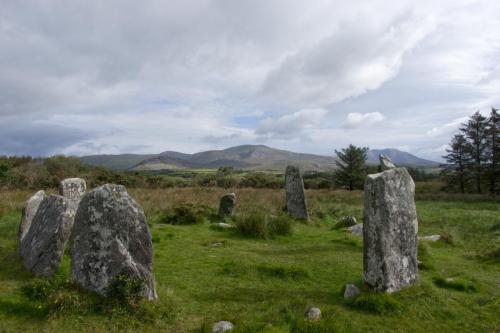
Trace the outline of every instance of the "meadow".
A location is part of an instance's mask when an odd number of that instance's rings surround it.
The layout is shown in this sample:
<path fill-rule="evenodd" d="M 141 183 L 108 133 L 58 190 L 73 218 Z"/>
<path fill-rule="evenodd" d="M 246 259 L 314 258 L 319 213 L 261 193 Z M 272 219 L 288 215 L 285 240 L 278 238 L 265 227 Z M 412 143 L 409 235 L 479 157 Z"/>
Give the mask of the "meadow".
<path fill-rule="evenodd" d="M 231 191 L 237 194 L 237 215 L 265 214 L 281 215 L 284 204 L 284 190 L 274 189 L 198 187 L 157 189 L 130 189 L 129 193 L 143 206 L 150 225 L 154 248 L 154 268 L 159 299 L 154 302 L 140 302 L 124 308 L 118 304 L 106 304 L 69 283 L 69 262 L 67 253 L 60 271 L 52 282 L 34 277 L 24 269 L 16 251 L 16 237 L 23 204 L 33 191 L 0 190 L 0 332 L 209 332 L 212 324 L 220 320 L 229 320 L 235 324 L 236 332 L 500 332 L 500 201 L 485 196 L 444 194 L 435 191 L 433 184 L 417 184 L 416 202 L 419 221 L 419 235 L 442 234 L 442 240 L 435 242 L 419 242 L 420 283 L 395 294 L 374 294 L 362 288 L 362 295 L 353 300 L 343 300 L 343 289 L 346 283 L 354 283 L 362 287 L 362 239 L 334 226 L 341 216 L 351 215 L 362 221 L 362 191 L 306 190 L 311 218 L 311 224 L 292 221 L 293 232 L 289 235 L 259 239 L 243 236 L 233 230 L 217 230 L 207 221 L 190 225 L 174 225 L 162 223 L 161 214 L 182 203 L 191 203 L 193 207 L 217 208 L 220 196 Z M 304 312 L 311 306 L 319 307 L 323 315 L 319 322 L 304 321 Z"/>

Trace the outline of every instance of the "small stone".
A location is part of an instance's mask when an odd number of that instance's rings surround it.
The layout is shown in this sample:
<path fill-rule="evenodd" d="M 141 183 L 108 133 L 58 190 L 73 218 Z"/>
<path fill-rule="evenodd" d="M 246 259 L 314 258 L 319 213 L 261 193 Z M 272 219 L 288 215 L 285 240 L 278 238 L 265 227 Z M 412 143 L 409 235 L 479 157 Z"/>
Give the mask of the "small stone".
<path fill-rule="evenodd" d="M 351 298 L 356 296 L 359 295 L 360 291 L 358 287 L 353 284 L 346 284 L 345 290 L 344 293 L 344 298 Z"/>
<path fill-rule="evenodd" d="M 285 177 L 286 199 L 286 209 L 289 214 L 293 217 L 297 219 L 305 220 L 309 220 L 309 218 L 306 201 L 303 180 L 299 168 L 290 165 L 286 167 Z"/>
<path fill-rule="evenodd" d="M 425 241 L 437 241 L 441 239 L 441 235 L 430 235 L 426 236 L 422 236 L 418 237 L 418 240 Z"/>
<path fill-rule="evenodd" d="M 216 333 L 221 332 L 231 331 L 234 327 L 234 326 L 231 322 L 227 321 L 220 321 L 216 323 L 215 323 L 212 328 L 212 332 Z"/>
<path fill-rule="evenodd" d="M 91 191 L 82 198 L 76 213 L 71 246 L 71 280 L 85 289 L 105 294 L 117 276 L 125 275 L 131 278 L 137 278 L 143 281 L 142 297 L 149 299 L 157 298 L 153 270 L 153 252 L 151 236 L 142 207 L 128 194 L 124 186 L 107 184 Z"/>
<path fill-rule="evenodd" d="M 343 227 L 351 227 L 357 224 L 357 221 L 355 217 L 353 216 L 344 216 L 340 218 L 339 224 Z"/>
<path fill-rule="evenodd" d="M 79 201 L 86 191 L 86 183 L 84 179 L 78 178 L 67 178 L 60 182 L 59 189 L 59 194 L 71 200 Z"/>
<path fill-rule="evenodd" d="M 219 207 L 219 216 L 222 220 L 223 219 L 227 217 L 233 216 L 236 203 L 236 197 L 235 193 L 228 193 L 221 197 Z"/>
<path fill-rule="evenodd" d="M 320 309 L 315 307 L 312 307 L 308 309 L 305 314 L 306 319 L 313 321 L 316 321 L 320 319 L 321 317 L 321 311 Z"/>
<path fill-rule="evenodd" d="M 37 275 L 50 277 L 56 273 L 60 265 L 63 256 L 66 243 L 70 236 L 75 214 L 69 199 L 56 195 L 50 195 L 42 200 L 36 213 L 32 221 L 31 226 L 20 244 L 19 253 L 23 260 L 24 266 L 33 273 Z"/>
<path fill-rule="evenodd" d="M 39 190 L 41 191 L 36 192 L 33 196 L 29 198 L 24 207 L 22 211 L 22 217 L 18 232 L 18 244 L 20 244 L 23 239 L 28 232 L 31 226 L 33 219 L 35 216 L 40 204 L 47 196 L 43 190 Z"/>
<path fill-rule="evenodd" d="M 217 223 L 216 226 L 222 229 L 230 229 L 234 227 L 230 224 L 221 222 L 219 223 Z"/>
<path fill-rule="evenodd" d="M 352 234 L 356 236 L 363 236 L 363 223 L 359 223 L 353 226 L 348 228 L 348 229 L 351 233 Z"/>
<path fill-rule="evenodd" d="M 380 165 L 381 171 L 389 170 L 390 169 L 396 168 L 396 167 L 390 158 L 384 155 L 379 155 Z"/>

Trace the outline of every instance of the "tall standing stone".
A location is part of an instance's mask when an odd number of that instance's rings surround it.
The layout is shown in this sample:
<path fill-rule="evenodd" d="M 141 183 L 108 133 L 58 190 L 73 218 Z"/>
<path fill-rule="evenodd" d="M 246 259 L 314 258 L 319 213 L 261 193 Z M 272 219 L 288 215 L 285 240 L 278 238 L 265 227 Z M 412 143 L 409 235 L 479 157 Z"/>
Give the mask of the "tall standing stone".
<path fill-rule="evenodd" d="M 19 249 L 19 253 L 23 260 L 25 267 L 36 275 L 45 276 L 51 276 L 56 272 L 60 265 L 64 252 L 65 245 L 70 236 L 75 214 L 69 199 L 56 195 L 50 195 L 42 200 L 34 217 L 27 233 L 21 241 Z"/>
<path fill-rule="evenodd" d="M 417 237 L 418 225 L 414 197 L 415 185 L 406 168 L 393 168 L 377 174 L 368 175 L 365 183 L 364 194 L 364 222 L 363 226 L 364 248 L 364 280 L 373 290 L 393 292 L 416 282 L 418 277 L 417 254 Z"/>
<path fill-rule="evenodd" d="M 86 191 L 86 183 L 84 179 L 78 178 L 67 178 L 60 182 L 59 189 L 59 194 L 71 200 L 79 201 Z"/>
<path fill-rule="evenodd" d="M 219 206 L 219 210 L 218 213 L 220 218 L 223 219 L 227 217 L 233 216 L 236 203 L 236 197 L 235 193 L 228 193 L 221 197 Z"/>
<path fill-rule="evenodd" d="M 300 171 L 297 166 L 287 166 L 285 174 L 286 202 L 286 209 L 289 214 L 293 217 L 298 219 L 309 220 L 305 195 L 304 185 Z"/>
<path fill-rule="evenodd" d="M 140 278 L 143 282 L 143 297 L 150 299 L 157 298 L 152 265 L 153 260 L 152 240 L 143 210 L 129 195 L 124 186 L 118 185 L 106 184 L 87 193 L 81 200 L 76 214 L 71 247 L 71 277 L 74 282 L 89 290 L 104 294 L 117 276 L 122 274 L 134 278 Z"/>
<path fill-rule="evenodd" d="M 44 191 L 40 190 L 40 191 L 36 192 L 33 196 L 29 198 L 24 207 L 22 211 L 22 216 L 18 232 L 18 244 L 20 244 L 23 239 L 28 232 L 38 209 L 43 199 L 47 197 Z"/>

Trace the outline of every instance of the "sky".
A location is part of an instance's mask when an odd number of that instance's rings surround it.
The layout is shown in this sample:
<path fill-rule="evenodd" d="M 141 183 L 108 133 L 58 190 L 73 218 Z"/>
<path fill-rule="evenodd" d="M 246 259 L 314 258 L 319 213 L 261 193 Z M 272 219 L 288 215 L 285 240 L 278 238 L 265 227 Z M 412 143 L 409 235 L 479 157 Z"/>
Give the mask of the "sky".
<path fill-rule="evenodd" d="M 487 115 L 492 107 L 500 107 L 500 1 L 445 0 L 433 1 L 224 0 L 141 1 L 123 0 L 94 1 L 84 0 L 0 0 L 0 154 L 46 156 L 57 154 L 76 155 L 132 153 L 157 153 L 171 149 L 189 153 L 244 144 L 261 144 L 294 151 L 329 155 L 350 144 L 374 148 L 397 148 L 425 158 L 439 160 L 452 136 L 465 119 L 477 110 Z"/>

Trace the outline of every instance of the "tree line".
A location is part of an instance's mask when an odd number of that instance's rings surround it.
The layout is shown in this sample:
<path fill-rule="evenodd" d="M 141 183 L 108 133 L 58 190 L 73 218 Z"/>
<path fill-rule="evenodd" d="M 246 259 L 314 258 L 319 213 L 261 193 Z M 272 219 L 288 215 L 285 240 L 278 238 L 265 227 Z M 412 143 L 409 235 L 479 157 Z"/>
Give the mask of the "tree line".
<path fill-rule="evenodd" d="M 453 191 L 458 191 L 462 193 L 483 193 L 487 192 L 493 195 L 500 195 L 500 118 L 498 109 L 492 108 L 491 112 L 488 117 L 483 116 L 479 111 L 475 112 L 466 122 L 462 124 L 458 131 L 452 138 L 446 153 L 443 157 L 447 163 L 442 165 L 443 170 L 442 174 L 447 185 L 447 189 Z"/>

